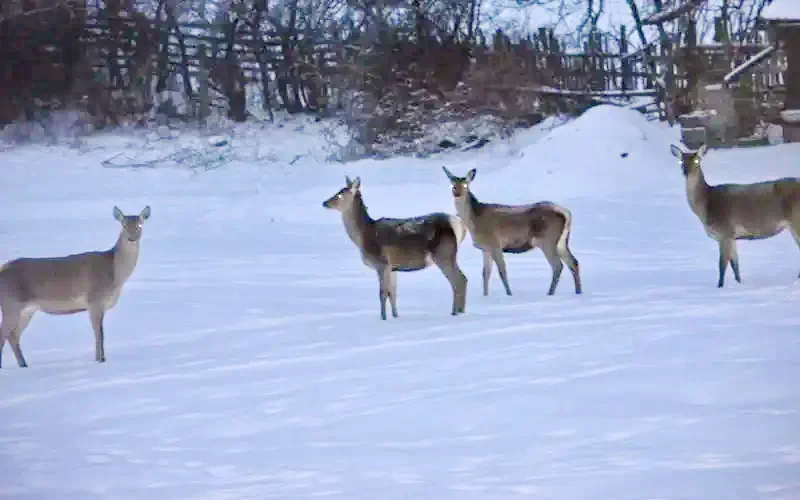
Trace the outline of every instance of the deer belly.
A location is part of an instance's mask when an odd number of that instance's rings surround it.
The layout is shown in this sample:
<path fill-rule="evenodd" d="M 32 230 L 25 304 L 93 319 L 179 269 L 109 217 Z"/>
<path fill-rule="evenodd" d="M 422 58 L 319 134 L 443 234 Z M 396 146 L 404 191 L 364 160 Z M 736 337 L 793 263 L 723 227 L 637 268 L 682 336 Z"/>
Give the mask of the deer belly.
<path fill-rule="evenodd" d="M 781 222 L 777 223 L 768 223 L 761 225 L 750 225 L 734 224 L 734 237 L 737 239 L 752 239 L 750 240 L 770 238 L 780 233 L 788 224 Z"/>
<path fill-rule="evenodd" d="M 86 311 L 88 307 L 87 302 L 81 298 L 80 299 L 64 300 L 38 300 L 38 307 L 45 313 L 56 315 L 72 314 L 74 313 Z"/>
<path fill-rule="evenodd" d="M 510 253 L 515 254 L 520 253 L 524 253 L 533 249 L 535 247 L 529 242 L 518 246 L 509 246 L 503 247 L 503 253 Z"/>
<path fill-rule="evenodd" d="M 527 237 L 523 238 L 518 237 L 516 238 L 507 238 L 503 240 L 501 248 L 504 253 L 523 253 L 531 250 L 535 247 L 531 238 Z"/>
<path fill-rule="evenodd" d="M 422 249 L 411 248 L 411 249 L 391 247 L 384 253 L 391 266 L 393 271 L 408 272 L 424 269 L 433 263 L 430 253 Z"/>

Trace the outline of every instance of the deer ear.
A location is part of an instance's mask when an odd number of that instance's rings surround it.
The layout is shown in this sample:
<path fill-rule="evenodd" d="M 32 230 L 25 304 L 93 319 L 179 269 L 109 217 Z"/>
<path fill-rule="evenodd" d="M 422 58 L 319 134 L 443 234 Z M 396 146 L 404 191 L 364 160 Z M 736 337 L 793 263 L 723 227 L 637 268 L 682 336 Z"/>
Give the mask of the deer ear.
<path fill-rule="evenodd" d="M 359 189 L 361 184 L 360 177 L 357 176 L 352 182 L 351 187 L 352 189 L 357 190 Z"/>
<path fill-rule="evenodd" d="M 141 220 L 146 220 L 150 217 L 151 213 L 151 209 L 149 205 L 145 206 L 140 215 Z"/>
<path fill-rule="evenodd" d="M 455 180 L 455 176 L 444 166 L 442 166 L 442 168 L 444 172 L 451 181 Z"/>
<path fill-rule="evenodd" d="M 113 215 L 116 220 L 121 222 L 124 219 L 124 215 L 122 211 L 116 206 L 114 206 L 113 211 Z"/>
<path fill-rule="evenodd" d="M 701 158 L 706 154 L 707 150 L 707 147 L 705 143 L 699 147 L 695 155 L 699 158 Z"/>
<path fill-rule="evenodd" d="M 475 167 L 468 172 L 466 179 L 468 182 L 472 182 L 474 179 L 477 173 Z"/>
<path fill-rule="evenodd" d="M 671 152 L 674 157 L 681 159 L 682 157 L 682 150 L 677 146 L 673 144 L 672 146 L 671 144 Z"/>

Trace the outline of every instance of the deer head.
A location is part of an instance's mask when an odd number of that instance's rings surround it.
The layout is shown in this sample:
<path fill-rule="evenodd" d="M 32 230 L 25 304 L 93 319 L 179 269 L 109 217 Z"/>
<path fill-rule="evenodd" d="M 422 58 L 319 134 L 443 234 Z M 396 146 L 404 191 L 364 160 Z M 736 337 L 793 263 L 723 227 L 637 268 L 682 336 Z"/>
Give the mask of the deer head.
<path fill-rule="evenodd" d="M 671 147 L 671 151 L 673 155 L 680 160 L 680 162 L 684 176 L 688 177 L 692 174 L 699 172 L 702 158 L 708 149 L 704 143 L 697 151 L 691 152 L 687 151 L 681 147 L 673 144 Z"/>
<path fill-rule="evenodd" d="M 471 169 L 465 177 L 458 177 L 451 173 L 444 165 L 442 168 L 450 181 L 454 198 L 460 198 L 466 196 L 469 192 L 469 185 L 476 176 L 476 169 Z"/>
<path fill-rule="evenodd" d="M 143 226 L 143 222 L 149 218 L 151 213 L 150 207 L 148 204 L 139 215 L 124 215 L 122 211 L 117 207 L 115 206 L 113 210 L 114 218 L 121 223 L 123 232 L 128 240 L 131 242 L 136 242 L 141 238 Z"/>
<path fill-rule="evenodd" d="M 335 194 L 322 203 L 323 207 L 344 212 L 350 207 L 355 197 L 359 192 L 360 186 L 360 178 L 356 177 L 353 181 L 346 175 L 346 185 Z"/>

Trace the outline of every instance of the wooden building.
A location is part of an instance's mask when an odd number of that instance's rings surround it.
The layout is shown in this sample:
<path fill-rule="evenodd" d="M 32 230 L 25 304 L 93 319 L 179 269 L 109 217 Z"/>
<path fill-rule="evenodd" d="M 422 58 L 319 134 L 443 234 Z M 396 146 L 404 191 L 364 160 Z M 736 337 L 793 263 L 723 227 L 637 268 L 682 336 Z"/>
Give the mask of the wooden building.
<path fill-rule="evenodd" d="M 785 87 L 786 91 L 784 104 L 779 124 L 783 126 L 784 132 L 784 140 L 791 142 L 800 142 L 800 0 L 773 0 L 762 12 L 761 21 L 768 32 L 772 43 L 776 46 L 782 48 L 787 57 L 787 68 L 785 74 Z"/>

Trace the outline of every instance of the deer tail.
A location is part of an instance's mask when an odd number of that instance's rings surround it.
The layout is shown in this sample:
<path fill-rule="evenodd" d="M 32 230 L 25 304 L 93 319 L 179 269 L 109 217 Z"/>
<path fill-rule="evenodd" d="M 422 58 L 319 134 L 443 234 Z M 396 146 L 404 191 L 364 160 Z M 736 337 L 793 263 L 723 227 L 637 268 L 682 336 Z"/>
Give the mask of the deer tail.
<path fill-rule="evenodd" d="M 564 219 L 564 226 L 557 242 L 557 250 L 562 254 L 568 251 L 569 239 L 571 231 L 572 216 L 570 210 L 553 203 L 551 207 L 554 211 L 560 214 Z"/>

